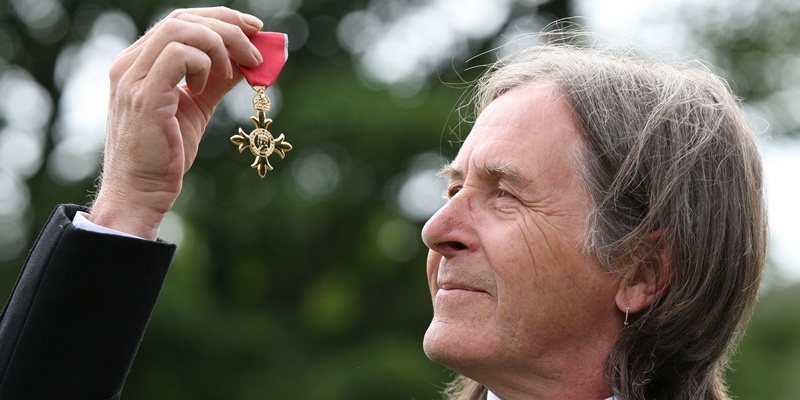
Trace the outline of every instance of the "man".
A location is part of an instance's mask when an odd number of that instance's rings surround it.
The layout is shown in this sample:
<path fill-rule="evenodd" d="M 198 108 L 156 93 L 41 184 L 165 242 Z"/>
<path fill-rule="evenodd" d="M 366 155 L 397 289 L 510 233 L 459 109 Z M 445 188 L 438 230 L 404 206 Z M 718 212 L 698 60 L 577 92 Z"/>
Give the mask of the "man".
<path fill-rule="evenodd" d="M 455 160 L 442 171 L 449 180 L 449 202 L 424 226 L 423 239 L 430 250 L 427 268 L 435 315 L 423 342 L 428 357 L 462 374 L 446 391 L 449 399 L 663 399 L 727 399 L 722 374 L 728 353 L 737 343 L 754 305 L 765 256 L 765 220 L 759 152 L 740 109 L 724 83 L 702 68 L 640 61 L 628 56 L 554 44 L 531 50 L 490 72 L 479 83 L 476 99 L 478 119 Z M 111 70 L 112 92 L 103 179 L 94 207 L 85 215 L 72 206 L 57 209 L 34 247 L 0 322 L 0 398 L 118 398 L 175 247 L 155 240 L 160 222 L 180 192 L 182 177 L 192 164 L 202 132 L 217 103 L 240 77 L 230 60 L 249 67 L 262 62 L 246 39 L 262 26 L 255 18 L 224 8 L 177 10 L 119 56 Z"/>
<path fill-rule="evenodd" d="M 442 171 L 449 179 L 449 202 L 428 221 L 422 235 L 429 249 L 428 272 L 435 313 L 423 345 L 428 356 L 462 374 L 449 388 L 450 399 L 482 399 L 488 393 L 503 399 L 601 399 L 612 394 L 618 399 L 727 399 L 723 376 L 728 354 L 740 339 L 755 302 L 765 258 L 766 222 L 760 158 L 754 136 L 727 85 L 700 65 L 656 63 L 621 54 L 561 45 L 540 46 L 499 64 L 478 83 L 476 99 L 478 119 L 455 160 Z"/>

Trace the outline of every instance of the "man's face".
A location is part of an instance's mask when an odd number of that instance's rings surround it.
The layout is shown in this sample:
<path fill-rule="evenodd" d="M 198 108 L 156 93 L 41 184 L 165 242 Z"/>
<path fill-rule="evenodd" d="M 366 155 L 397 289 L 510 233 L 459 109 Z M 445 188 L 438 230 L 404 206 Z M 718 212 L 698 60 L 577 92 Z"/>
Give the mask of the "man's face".
<path fill-rule="evenodd" d="M 485 384 L 537 374 L 555 374 L 581 357 L 609 353 L 607 328 L 619 323 L 614 301 L 619 280 L 582 251 L 582 236 L 585 232 L 591 203 L 588 192 L 582 185 L 575 167 L 582 141 L 570 107 L 550 85 L 537 83 L 513 89 L 493 101 L 480 116 L 456 158 L 443 172 L 449 177 L 449 201 L 428 221 L 423 230 L 423 240 L 430 249 L 427 266 L 428 279 L 433 301 L 434 317 L 424 339 L 424 349 L 430 358 L 472 378 L 480 377 Z"/>

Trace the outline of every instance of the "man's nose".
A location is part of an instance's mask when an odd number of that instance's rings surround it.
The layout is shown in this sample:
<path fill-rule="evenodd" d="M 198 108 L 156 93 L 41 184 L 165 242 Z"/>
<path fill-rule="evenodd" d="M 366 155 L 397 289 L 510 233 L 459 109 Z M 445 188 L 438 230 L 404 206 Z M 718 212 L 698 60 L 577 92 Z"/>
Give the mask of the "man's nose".
<path fill-rule="evenodd" d="M 427 247 L 447 258 L 453 257 L 461 252 L 474 250 L 477 246 L 477 239 L 472 224 L 472 217 L 467 194 L 462 192 L 452 198 L 427 221 L 422 231 L 422 238 Z"/>

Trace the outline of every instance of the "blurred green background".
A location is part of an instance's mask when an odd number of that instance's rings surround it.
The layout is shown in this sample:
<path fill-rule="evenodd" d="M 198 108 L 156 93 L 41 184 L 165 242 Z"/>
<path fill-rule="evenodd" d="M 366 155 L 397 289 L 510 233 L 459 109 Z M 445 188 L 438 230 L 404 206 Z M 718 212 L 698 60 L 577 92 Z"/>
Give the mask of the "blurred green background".
<path fill-rule="evenodd" d="M 162 236 L 181 245 L 123 394 L 125 399 L 435 399 L 450 373 L 425 358 L 420 343 L 431 314 L 424 268 L 425 250 L 418 235 L 424 222 L 440 204 L 442 188 L 433 180 L 433 172 L 456 153 L 458 140 L 470 127 L 460 122 L 463 85 L 496 56 L 492 51 L 518 33 L 536 32 L 553 19 L 594 13 L 600 3 L 625 22 L 630 11 L 625 2 L 514 0 L 240 0 L 214 3 L 153 0 L 2 0 L 0 10 L 0 295 L 9 293 L 30 244 L 56 203 L 88 203 L 93 189 L 102 145 L 108 88 L 107 69 L 114 56 L 171 9 L 222 4 L 262 17 L 267 29 L 290 33 L 290 54 L 286 69 L 270 92 L 274 104 L 272 132 L 285 133 L 294 150 L 283 160 L 272 160 L 276 169 L 263 181 L 248 167 L 252 157 L 238 153 L 228 139 L 239 126 L 250 128 L 252 90 L 240 84 L 217 110 L 181 196 L 162 228 Z M 800 8 L 793 1 L 717 1 L 701 6 L 674 0 L 675 6 L 642 24 L 672 30 L 667 39 L 682 51 L 700 54 L 729 78 L 766 142 L 797 148 L 800 82 Z M 777 259 L 772 259 L 754 322 L 728 374 L 733 393 L 743 399 L 800 399 L 800 288 Z"/>

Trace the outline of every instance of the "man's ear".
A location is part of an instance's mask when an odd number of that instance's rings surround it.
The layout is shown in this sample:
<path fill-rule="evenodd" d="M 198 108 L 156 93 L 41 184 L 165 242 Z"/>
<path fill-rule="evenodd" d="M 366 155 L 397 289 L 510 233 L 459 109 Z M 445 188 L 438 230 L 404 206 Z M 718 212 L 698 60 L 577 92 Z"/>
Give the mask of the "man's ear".
<path fill-rule="evenodd" d="M 672 273 L 669 251 L 662 242 L 662 230 L 658 230 L 646 235 L 651 249 L 641 257 L 636 258 L 637 264 L 630 267 L 621 281 L 615 300 L 617 306 L 621 312 L 633 315 L 652 305 L 666 293 L 670 284 Z"/>

